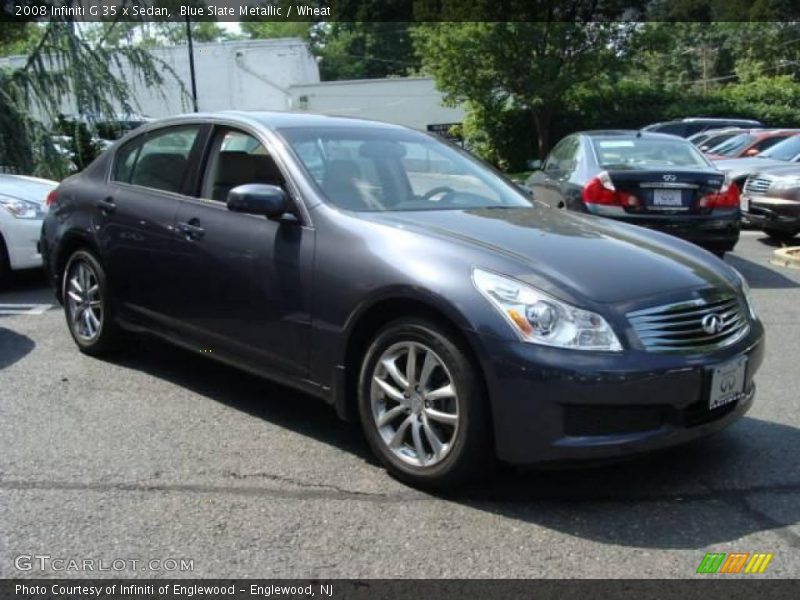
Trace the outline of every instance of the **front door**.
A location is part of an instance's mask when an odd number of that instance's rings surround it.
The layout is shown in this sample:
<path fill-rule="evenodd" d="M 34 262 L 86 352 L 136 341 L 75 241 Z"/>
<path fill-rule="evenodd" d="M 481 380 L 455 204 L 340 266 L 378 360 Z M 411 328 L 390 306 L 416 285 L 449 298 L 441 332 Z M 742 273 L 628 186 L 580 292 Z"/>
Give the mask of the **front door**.
<path fill-rule="evenodd" d="M 310 292 L 314 239 L 314 230 L 293 216 L 274 221 L 262 216 L 230 212 L 226 205 L 227 194 L 234 187 L 248 183 L 264 183 L 281 186 L 291 198 L 291 191 L 280 169 L 262 143 L 251 134 L 227 128 L 217 128 L 213 134 L 207 159 L 201 172 L 195 196 L 182 201 L 176 220 L 178 254 L 181 265 L 179 274 L 185 332 L 204 352 L 215 353 L 261 370 L 302 377 L 307 373 L 310 329 Z"/>

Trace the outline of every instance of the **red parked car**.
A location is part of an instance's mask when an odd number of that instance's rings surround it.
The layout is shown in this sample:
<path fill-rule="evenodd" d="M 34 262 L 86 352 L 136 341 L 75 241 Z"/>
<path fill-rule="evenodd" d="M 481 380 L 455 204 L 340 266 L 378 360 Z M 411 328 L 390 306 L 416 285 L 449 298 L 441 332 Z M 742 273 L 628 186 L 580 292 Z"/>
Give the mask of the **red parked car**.
<path fill-rule="evenodd" d="M 746 130 L 705 152 L 710 159 L 737 158 L 754 156 L 789 137 L 800 134 L 800 129 L 774 129 L 770 130 L 758 129 Z"/>

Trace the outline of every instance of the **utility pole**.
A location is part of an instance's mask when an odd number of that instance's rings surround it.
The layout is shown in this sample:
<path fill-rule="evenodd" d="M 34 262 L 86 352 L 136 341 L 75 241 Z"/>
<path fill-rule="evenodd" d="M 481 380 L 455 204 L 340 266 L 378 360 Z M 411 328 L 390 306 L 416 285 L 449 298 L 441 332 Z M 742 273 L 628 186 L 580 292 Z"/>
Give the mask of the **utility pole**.
<path fill-rule="evenodd" d="M 198 112 L 198 105 L 196 81 L 195 67 L 194 63 L 193 42 L 190 18 L 188 14 L 186 17 L 186 29 L 188 44 L 189 60 L 193 109 L 194 112 Z"/>

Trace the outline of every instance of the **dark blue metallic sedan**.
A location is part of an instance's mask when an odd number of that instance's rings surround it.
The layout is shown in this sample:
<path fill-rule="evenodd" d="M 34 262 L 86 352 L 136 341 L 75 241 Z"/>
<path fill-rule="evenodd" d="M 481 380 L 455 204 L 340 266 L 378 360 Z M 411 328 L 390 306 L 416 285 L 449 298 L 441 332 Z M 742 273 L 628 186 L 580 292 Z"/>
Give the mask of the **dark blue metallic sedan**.
<path fill-rule="evenodd" d="M 147 332 L 194 351 L 321 397 L 344 418 L 359 419 L 372 450 L 395 476 L 416 486 L 449 487 L 484 473 L 496 462 L 537 463 L 617 457 L 685 442 L 724 428 L 748 411 L 754 396 L 753 377 L 763 358 L 763 328 L 754 311 L 746 282 L 729 266 L 699 247 L 659 232 L 595 216 L 554 210 L 529 199 L 520 189 L 471 156 L 433 136 L 386 124 L 302 114 L 229 112 L 193 115 L 151 123 L 116 143 L 83 172 L 64 181 L 51 195 L 40 244 L 50 278 L 64 307 L 68 328 L 79 349 L 94 356 L 113 350 L 130 332 Z"/>

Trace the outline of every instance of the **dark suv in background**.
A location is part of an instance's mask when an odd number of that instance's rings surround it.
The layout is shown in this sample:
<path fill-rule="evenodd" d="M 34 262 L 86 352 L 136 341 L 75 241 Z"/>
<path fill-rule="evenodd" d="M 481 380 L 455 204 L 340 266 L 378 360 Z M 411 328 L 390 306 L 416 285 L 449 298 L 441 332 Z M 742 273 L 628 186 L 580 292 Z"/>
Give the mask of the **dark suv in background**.
<path fill-rule="evenodd" d="M 690 117 L 666 122 L 660 122 L 645 126 L 641 129 L 645 131 L 670 134 L 686 138 L 699 132 L 711 129 L 718 129 L 730 127 L 738 127 L 746 129 L 760 128 L 765 126 L 760 121 L 748 119 L 724 118 L 699 118 Z"/>

